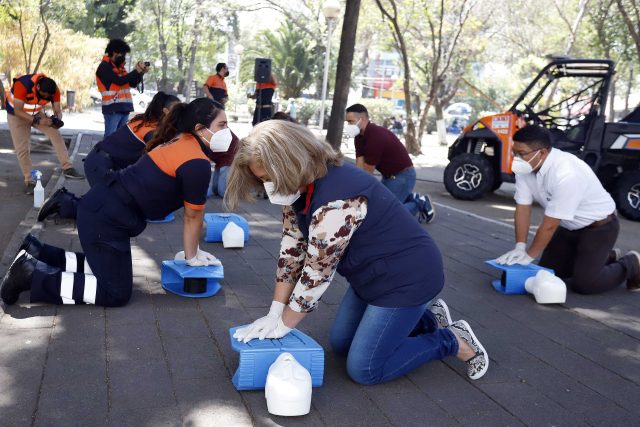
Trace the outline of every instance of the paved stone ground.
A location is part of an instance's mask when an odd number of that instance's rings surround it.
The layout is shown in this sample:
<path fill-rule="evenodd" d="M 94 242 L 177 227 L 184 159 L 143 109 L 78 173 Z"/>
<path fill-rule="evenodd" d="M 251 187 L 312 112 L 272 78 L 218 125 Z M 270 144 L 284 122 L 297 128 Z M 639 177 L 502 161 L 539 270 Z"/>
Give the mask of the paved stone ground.
<path fill-rule="evenodd" d="M 489 282 L 499 274 L 482 262 L 512 248 L 512 230 L 507 226 L 481 219 L 441 206 L 436 223 L 426 227 L 440 245 L 445 258 L 447 285 L 443 293 L 455 317 L 468 320 L 492 357 L 489 372 L 481 381 L 467 380 L 463 364 L 454 359 L 431 363 L 398 380 L 369 388 L 354 384 L 346 375 L 344 358 L 333 354 L 327 345 L 330 325 L 347 285 L 343 278 L 335 278 L 320 306 L 299 328 L 324 345 L 326 358 L 324 387 L 314 389 L 311 414 L 291 419 L 268 415 L 263 391 L 236 392 L 230 381 L 239 360 L 228 341 L 228 328 L 251 321 L 269 310 L 281 226 L 279 209 L 262 200 L 257 203 L 243 205 L 239 212 L 250 221 L 251 238 L 245 249 L 227 250 L 220 244 L 201 244 L 223 261 L 226 275 L 221 293 L 209 299 L 187 299 L 164 293 L 159 283 L 160 263 L 181 250 L 182 216 L 170 224 L 150 224 L 143 234 L 132 240 L 135 290 L 129 306 L 110 310 L 92 306 L 40 306 L 28 304 L 27 295 L 0 314 L 0 425 L 64 426 L 285 425 L 371 426 L 528 425 L 637 425 L 640 415 L 640 295 L 629 294 L 622 288 L 604 295 L 588 297 L 570 294 L 566 305 L 539 306 L 529 296 L 503 296 L 492 290 Z M 81 250 L 73 222 L 49 222 L 39 232 L 41 240 L 73 250 Z M 84 137 L 75 159 L 77 168 L 97 137 Z M 85 182 L 66 181 L 65 186 L 81 195 L 88 188 Z M 222 211 L 220 199 L 208 201 L 207 212 Z M 637 224 L 622 231 L 637 236 Z M 9 246 L 3 262 L 14 256 Z M 34 221 L 32 211 L 25 221 Z"/>

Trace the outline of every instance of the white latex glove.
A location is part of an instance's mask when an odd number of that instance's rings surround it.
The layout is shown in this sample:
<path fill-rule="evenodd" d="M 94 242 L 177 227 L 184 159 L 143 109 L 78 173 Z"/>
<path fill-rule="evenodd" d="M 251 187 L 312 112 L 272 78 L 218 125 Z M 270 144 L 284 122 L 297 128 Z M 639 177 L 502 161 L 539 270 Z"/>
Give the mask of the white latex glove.
<path fill-rule="evenodd" d="M 279 323 L 282 323 L 281 317 L 286 305 L 277 301 L 272 301 L 270 309 L 267 315 L 256 320 L 248 326 L 239 329 L 234 333 L 233 337 L 240 341 L 246 343 L 255 338 L 264 339 L 271 332 L 278 329 Z M 286 335 L 288 331 L 283 334 Z"/>
<path fill-rule="evenodd" d="M 277 322 L 276 327 L 272 330 L 267 332 L 264 338 L 270 339 L 274 339 L 281 338 L 287 335 L 292 329 L 286 326 L 283 322 L 282 317 L 280 317 Z M 263 339 L 261 335 L 260 339 Z"/>
<path fill-rule="evenodd" d="M 198 247 L 197 251 L 196 256 L 186 261 L 187 265 L 194 266 L 219 266 L 223 264 L 213 255 L 207 252 L 202 250 Z M 185 251 L 180 251 L 175 255 L 174 260 L 185 260 Z"/>
<path fill-rule="evenodd" d="M 526 243 L 522 242 L 517 242 L 514 249 L 506 253 L 500 257 L 495 260 L 499 264 L 513 265 L 515 264 L 526 265 L 530 264 L 534 259 L 528 255 L 526 251 Z"/>

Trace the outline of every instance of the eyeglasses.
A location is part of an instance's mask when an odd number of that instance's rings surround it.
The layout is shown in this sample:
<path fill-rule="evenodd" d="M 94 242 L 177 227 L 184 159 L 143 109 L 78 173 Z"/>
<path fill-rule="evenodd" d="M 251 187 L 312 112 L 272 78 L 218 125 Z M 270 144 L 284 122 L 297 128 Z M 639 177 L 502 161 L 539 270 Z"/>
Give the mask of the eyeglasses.
<path fill-rule="evenodd" d="M 535 152 L 539 151 L 539 149 L 537 150 L 533 150 L 523 153 L 517 153 L 512 151 L 512 154 L 514 158 L 519 158 L 523 159 L 525 155 L 526 156 Z"/>

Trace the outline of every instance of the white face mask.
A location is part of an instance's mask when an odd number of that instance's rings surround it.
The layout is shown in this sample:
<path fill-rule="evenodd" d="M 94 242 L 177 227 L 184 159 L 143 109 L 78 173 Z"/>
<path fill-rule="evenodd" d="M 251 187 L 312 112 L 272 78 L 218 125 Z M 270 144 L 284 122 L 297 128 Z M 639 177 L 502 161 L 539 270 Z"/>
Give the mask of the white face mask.
<path fill-rule="evenodd" d="M 229 128 L 225 128 L 218 131 L 214 133 L 210 129 L 206 128 L 207 131 L 212 135 L 208 141 L 210 147 L 213 152 L 226 152 L 229 148 L 232 141 L 232 136 L 231 132 Z"/>
<path fill-rule="evenodd" d="M 532 173 L 534 169 L 529 162 L 519 157 L 514 157 L 512 164 L 512 171 L 517 175 L 524 175 Z M 537 153 L 529 160 L 532 160 L 537 157 L 540 152 L 538 149 Z M 536 168 L 539 164 L 539 161 L 536 166 Z"/>
<path fill-rule="evenodd" d="M 361 130 L 360 129 L 358 125 L 360 123 L 360 119 L 354 124 L 347 124 L 344 129 L 344 133 L 350 137 L 354 138 L 359 135 Z"/>
<path fill-rule="evenodd" d="M 263 185 L 270 201 L 272 204 L 288 206 L 292 205 L 300 196 L 300 192 L 298 191 L 294 194 L 288 195 L 284 195 L 274 192 L 274 186 L 273 182 L 264 182 Z"/>

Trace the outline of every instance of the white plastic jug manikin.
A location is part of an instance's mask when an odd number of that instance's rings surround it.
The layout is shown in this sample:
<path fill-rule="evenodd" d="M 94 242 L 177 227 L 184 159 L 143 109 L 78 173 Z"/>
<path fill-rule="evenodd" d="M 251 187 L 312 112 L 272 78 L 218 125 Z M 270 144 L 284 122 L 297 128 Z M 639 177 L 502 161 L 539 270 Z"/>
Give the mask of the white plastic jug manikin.
<path fill-rule="evenodd" d="M 312 390 L 312 382 L 310 373 L 289 353 L 282 353 L 270 367 L 268 371 L 265 388 L 265 395 L 267 403 L 268 412 L 274 415 L 283 416 L 299 416 L 308 414 L 310 410 Z"/>
<path fill-rule="evenodd" d="M 550 272 L 545 270 L 540 270 L 536 275 L 528 278 L 525 282 L 525 288 L 527 292 L 533 294 L 538 304 L 560 304 L 565 303 L 567 291 L 565 283 L 559 278 Z"/>
<path fill-rule="evenodd" d="M 244 247 L 244 230 L 239 226 L 233 222 L 229 222 L 225 227 L 222 232 L 222 239 L 224 248 L 240 248 Z"/>
<path fill-rule="evenodd" d="M 41 172 L 36 170 L 33 174 L 37 182 L 34 189 L 34 208 L 38 208 L 42 207 L 44 200 L 44 189 L 41 182 L 42 174 Z"/>

